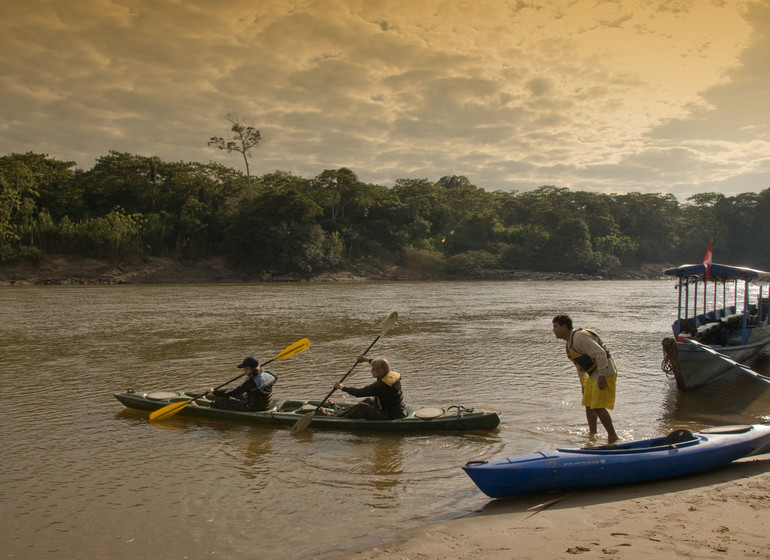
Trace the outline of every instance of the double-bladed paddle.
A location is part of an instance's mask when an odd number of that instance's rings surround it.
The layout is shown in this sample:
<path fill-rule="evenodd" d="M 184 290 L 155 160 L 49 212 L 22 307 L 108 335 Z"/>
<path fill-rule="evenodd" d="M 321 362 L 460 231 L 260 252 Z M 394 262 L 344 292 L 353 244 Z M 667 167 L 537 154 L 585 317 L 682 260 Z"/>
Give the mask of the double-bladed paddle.
<path fill-rule="evenodd" d="M 149 417 L 150 421 L 160 420 L 168 418 L 179 412 L 190 403 L 206 394 L 206 392 L 183 401 L 178 401 L 152 412 Z M 309 340 L 304 338 L 287 347 L 275 357 L 261 365 L 264 366 L 275 360 L 279 360 L 287 358 L 307 349 L 309 346 Z M 241 374 L 215 388 L 215 390 L 219 389 L 235 381 L 246 374 L 241 372 Z"/>
<path fill-rule="evenodd" d="M 334 392 L 337 388 L 332 389 L 315 409 L 315 410 L 307 413 L 291 427 L 291 434 L 293 435 L 304 431 L 312 421 L 313 417 Z M 364 356 L 369 352 L 376 342 L 390 330 L 398 318 L 398 313 L 394 312 L 383 322 L 380 333 L 363 353 Z M 358 359 L 340 380 L 339 383 L 343 382 L 358 364 Z"/>

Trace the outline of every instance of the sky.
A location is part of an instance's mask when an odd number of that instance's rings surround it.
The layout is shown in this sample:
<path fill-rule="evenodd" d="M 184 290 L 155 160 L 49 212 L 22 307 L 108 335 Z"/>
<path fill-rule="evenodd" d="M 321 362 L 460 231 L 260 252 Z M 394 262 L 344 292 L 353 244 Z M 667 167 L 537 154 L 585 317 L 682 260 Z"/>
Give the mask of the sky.
<path fill-rule="evenodd" d="M 111 150 L 173 161 L 217 162 L 246 172 L 242 156 L 207 146 L 210 136 L 230 137 L 228 113 L 260 129 L 262 141 L 249 160 L 253 176 L 281 170 L 309 179 L 329 169 L 349 168 L 364 182 L 392 186 L 397 179 L 436 179 L 459 174 L 483 189 L 524 192 L 544 185 L 604 193 L 672 193 L 681 201 L 695 193 L 718 192 L 728 196 L 770 188 L 770 0 L 100 0 L 0 0 L 0 155 L 33 151 L 89 169 Z"/>

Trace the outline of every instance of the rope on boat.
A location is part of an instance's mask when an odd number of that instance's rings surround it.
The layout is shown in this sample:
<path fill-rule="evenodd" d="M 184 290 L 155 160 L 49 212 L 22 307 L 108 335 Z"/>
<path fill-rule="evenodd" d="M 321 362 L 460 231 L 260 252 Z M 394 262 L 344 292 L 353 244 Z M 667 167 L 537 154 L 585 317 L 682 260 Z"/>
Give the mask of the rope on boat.
<path fill-rule="evenodd" d="M 448 413 L 451 409 L 456 408 L 457 410 L 457 417 L 461 419 L 462 419 L 464 411 L 465 412 L 470 413 L 474 412 L 474 408 L 467 408 L 462 405 L 453 405 L 446 408 Z"/>
<path fill-rule="evenodd" d="M 681 366 L 678 357 L 678 345 L 676 339 L 672 337 L 667 337 L 662 340 L 663 353 L 664 355 L 661 365 L 661 369 L 669 379 L 675 379 L 679 376 L 681 376 Z"/>

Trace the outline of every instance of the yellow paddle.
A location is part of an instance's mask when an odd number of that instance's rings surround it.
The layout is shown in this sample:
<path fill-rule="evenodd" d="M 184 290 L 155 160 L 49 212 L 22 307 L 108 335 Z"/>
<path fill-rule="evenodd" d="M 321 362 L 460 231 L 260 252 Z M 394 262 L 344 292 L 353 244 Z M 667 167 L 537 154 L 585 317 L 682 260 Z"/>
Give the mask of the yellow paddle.
<path fill-rule="evenodd" d="M 196 399 L 205 396 L 206 392 L 186 400 L 173 403 L 157 410 L 152 412 L 148 418 L 152 421 L 165 419 L 172 416 L 180 411 Z M 309 341 L 306 337 L 285 348 L 285 349 L 274 358 L 261 365 L 265 366 L 275 360 L 279 360 L 287 358 L 307 349 L 309 346 Z M 215 390 L 228 385 L 246 374 L 242 373 L 234 378 L 216 387 Z"/>
<path fill-rule="evenodd" d="M 315 409 L 315 410 L 307 413 L 294 424 L 291 429 L 291 434 L 293 435 L 304 431 L 312 421 L 314 415 L 331 396 L 336 389 L 332 389 Z M 380 337 L 386 334 L 392 327 L 398 317 L 397 312 L 393 312 L 383 323 L 380 333 L 363 353 L 365 356 L 371 349 Z M 353 370 L 359 362 L 357 360 L 339 382 L 342 383 Z"/>

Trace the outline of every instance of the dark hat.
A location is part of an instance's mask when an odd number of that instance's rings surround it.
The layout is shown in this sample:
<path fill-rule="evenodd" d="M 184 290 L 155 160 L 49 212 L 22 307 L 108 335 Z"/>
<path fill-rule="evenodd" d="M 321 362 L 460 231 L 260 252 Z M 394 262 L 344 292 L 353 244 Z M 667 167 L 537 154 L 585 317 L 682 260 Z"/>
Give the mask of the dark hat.
<path fill-rule="evenodd" d="M 241 364 L 236 367 L 240 368 L 251 367 L 255 367 L 255 368 L 259 366 L 259 361 L 254 357 L 250 356 L 250 357 L 245 358 Z"/>

